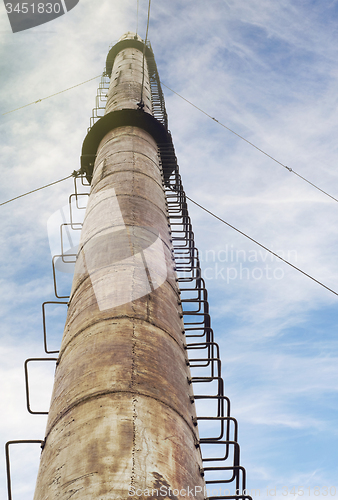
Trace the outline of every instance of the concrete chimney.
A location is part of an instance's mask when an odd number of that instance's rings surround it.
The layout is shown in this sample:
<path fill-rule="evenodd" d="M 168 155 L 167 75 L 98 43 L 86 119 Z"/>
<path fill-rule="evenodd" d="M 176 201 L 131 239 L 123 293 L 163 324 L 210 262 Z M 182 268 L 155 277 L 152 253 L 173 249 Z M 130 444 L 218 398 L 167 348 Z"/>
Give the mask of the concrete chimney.
<path fill-rule="evenodd" d="M 167 130 L 154 116 L 146 56 L 149 49 L 139 37 L 127 32 L 109 52 L 106 71 L 111 71 L 105 114 L 90 130 L 84 142 L 82 154 L 82 166 L 91 182 L 91 191 L 82 230 L 66 323 L 55 374 L 55 380 L 34 500 L 105 500 L 139 498 L 203 498 L 204 481 L 201 472 L 202 464 L 197 431 L 193 423 L 195 416 L 185 342 L 180 296 L 175 269 L 158 144 L 166 141 Z"/>

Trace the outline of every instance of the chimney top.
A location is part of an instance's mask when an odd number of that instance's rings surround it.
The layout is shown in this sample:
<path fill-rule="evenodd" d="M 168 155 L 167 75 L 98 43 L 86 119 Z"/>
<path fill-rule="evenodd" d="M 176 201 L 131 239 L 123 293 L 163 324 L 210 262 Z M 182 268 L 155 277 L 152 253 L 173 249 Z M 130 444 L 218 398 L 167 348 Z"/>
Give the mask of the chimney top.
<path fill-rule="evenodd" d="M 119 40 L 119 42 L 125 40 L 130 40 L 132 39 L 137 40 L 141 42 L 145 42 L 144 41 L 140 36 L 133 32 L 128 31 L 128 32 L 121 36 Z"/>

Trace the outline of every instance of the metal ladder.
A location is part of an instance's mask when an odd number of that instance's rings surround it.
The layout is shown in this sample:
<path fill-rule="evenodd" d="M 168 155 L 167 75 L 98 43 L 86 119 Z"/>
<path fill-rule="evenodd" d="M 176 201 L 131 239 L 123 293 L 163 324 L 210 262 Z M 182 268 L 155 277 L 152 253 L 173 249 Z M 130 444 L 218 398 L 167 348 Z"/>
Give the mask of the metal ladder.
<path fill-rule="evenodd" d="M 160 82 L 160 80 L 155 60 L 151 45 L 149 41 L 147 41 L 146 44 L 150 51 L 147 51 L 146 59 L 148 68 L 148 72 L 149 76 L 151 93 L 152 98 L 153 112 L 154 117 L 168 130 L 168 120 L 166 111 L 164 98 Z"/>
<path fill-rule="evenodd" d="M 207 415 L 194 417 L 193 424 L 199 427 L 200 438 L 197 444 L 200 448 L 203 466 L 201 473 L 205 478 L 208 499 L 251 499 L 246 490 L 246 471 L 240 464 L 240 448 L 238 442 L 238 423 L 230 413 L 230 400 L 224 393 L 224 383 L 221 371 L 220 349 L 214 338 L 209 311 L 208 296 L 200 265 L 199 254 L 194 242 L 194 235 L 188 211 L 186 197 L 179 172 L 173 144 L 159 144 L 159 154 L 164 176 L 164 188 L 167 202 L 168 214 L 176 268 L 180 290 L 186 340 L 186 346 L 192 376 L 189 382 L 193 385 L 194 393 L 191 403 L 208 408 Z M 210 486 L 212 491 L 210 496 Z"/>

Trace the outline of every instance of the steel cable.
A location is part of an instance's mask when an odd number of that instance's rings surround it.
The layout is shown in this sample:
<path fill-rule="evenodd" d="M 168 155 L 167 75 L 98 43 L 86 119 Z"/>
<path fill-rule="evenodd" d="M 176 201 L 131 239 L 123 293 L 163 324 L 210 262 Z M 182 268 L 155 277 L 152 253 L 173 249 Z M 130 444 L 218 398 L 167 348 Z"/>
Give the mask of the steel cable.
<path fill-rule="evenodd" d="M 275 162 L 300 178 L 318 190 L 338 203 L 338 199 L 328 193 L 295 171 L 264 151 L 248 140 L 216 119 L 184 97 L 172 89 L 162 82 L 161 83 L 162 85 L 179 97 L 188 103 L 208 117 L 230 132 L 238 137 L 266 156 L 273 160 Z"/>
<path fill-rule="evenodd" d="M 41 98 L 35 101 L 20 107 L 4 113 L 1 115 L 3 116 L 10 113 L 17 111 L 33 104 L 36 104 L 42 101 L 50 98 L 60 94 L 77 87 L 96 79 L 97 78 L 102 76 L 100 75 L 85 81 L 73 86 L 53 94 L 46 97 Z"/>
<path fill-rule="evenodd" d="M 136 36 L 138 33 L 138 28 L 139 12 L 139 0 L 137 0 L 137 14 L 136 18 L 137 16 L 136 23 Z"/>
<path fill-rule="evenodd" d="M 151 0 L 149 0 L 148 9 L 147 26 L 146 31 L 146 35 L 143 48 L 143 52 L 142 71 L 142 77 L 141 92 L 141 96 L 140 101 L 138 105 L 141 109 L 144 107 L 143 96 L 144 83 L 145 75 L 145 57 L 146 45 L 148 37 L 148 33 L 150 21 L 150 14 Z"/>
<path fill-rule="evenodd" d="M 299 268 L 283 258 L 271 250 L 260 243 L 256 240 L 245 233 L 224 220 L 195 201 L 186 195 L 186 198 L 200 208 L 212 216 L 228 226 L 247 238 L 271 254 L 309 278 L 329 291 L 338 296 L 338 293 L 333 290 L 321 282 Z"/>
<path fill-rule="evenodd" d="M 46 185 L 33 190 L 20 195 L 16 197 L 1 203 L 0 202 L 0 206 L 4 205 L 15 200 L 33 193 L 46 188 L 53 185 L 61 182 L 65 180 L 75 176 L 75 170 L 72 174 L 66 177 L 48 184 Z"/>

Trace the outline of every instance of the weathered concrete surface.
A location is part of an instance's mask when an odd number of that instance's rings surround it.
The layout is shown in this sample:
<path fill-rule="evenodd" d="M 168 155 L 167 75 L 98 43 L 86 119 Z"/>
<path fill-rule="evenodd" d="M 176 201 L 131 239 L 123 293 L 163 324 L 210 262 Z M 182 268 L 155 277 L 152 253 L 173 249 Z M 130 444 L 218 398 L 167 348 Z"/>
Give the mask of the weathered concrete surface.
<path fill-rule="evenodd" d="M 108 96 L 105 113 L 116 110 L 125 109 L 137 109 L 137 105 L 140 101 L 143 70 L 143 53 L 134 48 L 128 48 L 119 52 L 116 57 L 114 63 L 111 76 L 110 77 L 111 81 Z M 144 66 L 145 71 L 143 95 L 144 111 L 152 114 L 152 105 L 148 72 L 146 60 Z M 138 37 L 139 41 L 142 38 Z"/>
<path fill-rule="evenodd" d="M 197 498 L 203 499 L 200 451 L 195 445 L 198 438 L 192 419 L 195 415 L 190 399 L 192 392 L 188 380 L 190 376 L 184 344 L 182 313 L 172 254 L 171 242 L 156 143 L 148 133 L 135 127 L 121 127 L 110 132 L 101 140 L 94 169 L 91 194 L 82 231 L 80 250 L 76 266 L 67 319 L 56 371 L 54 388 L 34 500 L 104 500 L 137 498 L 166 498 L 158 491 L 176 490 L 174 498 L 186 498 L 200 486 Z M 113 70 L 120 60 L 117 56 Z M 126 98 L 125 105 L 133 105 Z"/>
<path fill-rule="evenodd" d="M 103 395 L 89 400 L 69 410 L 66 416 L 52 430 L 49 438 L 54 447 L 45 445 L 40 476 L 48 477 L 48 482 L 40 482 L 40 498 L 49 499 L 67 499 L 71 498 L 109 500 L 117 498 L 130 498 L 128 491 L 139 489 L 144 490 L 158 487 L 158 480 L 174 489 L 194 488 L 199 472 L 191 467 L 192 457 L 196 452 L 192 435 L 183 421 L 178 419 L 175 411 L 155 399 L 119 392 L 121 393 Z M 202 485 L 200 476 L 196 485 Z M 142 498 L 149 496 L 145 494 L 137 497 Z M 177 496 L 184 498 L 185 494 Z"/>

